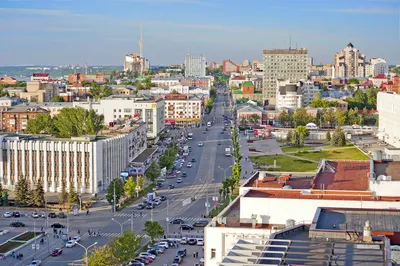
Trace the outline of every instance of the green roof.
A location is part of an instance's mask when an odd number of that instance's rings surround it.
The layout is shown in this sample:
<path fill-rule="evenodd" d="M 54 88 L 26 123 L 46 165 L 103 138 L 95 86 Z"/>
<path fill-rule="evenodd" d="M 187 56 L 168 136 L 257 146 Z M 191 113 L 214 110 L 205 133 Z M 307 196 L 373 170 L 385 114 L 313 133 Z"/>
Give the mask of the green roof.
<path fill-rule="evenodd" d="M 244 93 L 240 90 L 237 90 L 233 91 L 233 94 L 242 94 Z"/>
<path fill-rule="evenodd" d="M 244 81 L 242 84 L 242 86 L 253 86 L 253 83 L 250 81 Z"/>
<path fill-rule="evenodd" d="M 260 91 L 254 91 L 254 94 L 262 94 L 262 92 Z"/>

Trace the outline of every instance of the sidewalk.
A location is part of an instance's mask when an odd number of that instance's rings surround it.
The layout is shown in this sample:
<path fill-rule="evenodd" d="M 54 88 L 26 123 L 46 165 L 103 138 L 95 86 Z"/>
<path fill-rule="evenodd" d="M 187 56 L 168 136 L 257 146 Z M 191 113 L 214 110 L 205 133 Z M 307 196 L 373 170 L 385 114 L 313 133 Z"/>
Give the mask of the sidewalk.
<path fill-rule="evenodd" d="M 242 180 L 250 177 L 252 172 L 254 172 L 253 164 L 249 158 L 250 156 L 250 154 L 246 137 L 241 137 L 240 139 L 239 137 L 240 153 L 243 156 L 241 162 L 240 162 L 242 170 L 241 177 Z"/>

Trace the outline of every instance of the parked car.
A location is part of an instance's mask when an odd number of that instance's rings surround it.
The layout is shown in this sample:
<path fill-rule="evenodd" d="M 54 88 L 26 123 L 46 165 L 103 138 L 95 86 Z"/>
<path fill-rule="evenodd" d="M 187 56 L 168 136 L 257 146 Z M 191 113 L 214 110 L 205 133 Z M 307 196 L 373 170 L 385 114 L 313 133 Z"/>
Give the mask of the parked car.
<path fill-rule="evenodd" d="M 149 257 L 154 260 L 156 257 L 156 255 L 146 252 L 142 252 L 138 255 L 140 256 Z"/>
<path fill-rule="evenodd" d="M 25 224 L 19 221 L 15 221 L 15 222 L 10 223 L 10 226 L 15 227 L 25 227 Z"/>
<path fill-rule="evenodd" d="M 152 254 L 157 256 L 158 255 L 161 253 L 160 250 L 154 249 L 148 249 L 147 252 L 148 253 Z"/>
<path fill-rule="evenodd" d="M 194 230 L 194 227 L 192 225 L 186 224 L 182 224 L 180 227 L 181 230 Z"/>
<path fill-rule="evenodd" d="M 202 239 L 198 239 L 197 242 L 197 246 L 204 246 L 204 240 Z"/>
<path fill-rule="evenodd" d="M 142 263 L 147 264 L 145 265 L 149 264 L 149 260 L 144 259 L 146 258 L 136 257 L 135 259 L 136 261 L 140 261 Z"/>
<path fill-rule="evenodd" d="M 173 261 L 173 263 L 178 263 L 178 264 L 182 263 L 182 258 L 180 256 L 176 256 Z"/>
<path fill-rule="evenodd" d="M 150 203 L 146 205 L 146 209 L 153 209 L 154 208 L 154 204 L 152 203 Z"/>
<path fill-rule="evenodd" d="M 179 178 L 175 181 L 178 183 L 182 183 L 182 178 Z"/>
<path fill-rule="evenodd" d="M 196 221 L 193 225 L 193 227 L 204 227 L 208 225 L 206 224 L 210 223 L 206 220 L 199 220 L 201 221 Z"/>
<path fill-rule="evenodd" d="M 13 217 L 13 213 L 9 212 L 5 212 L 3 215 L 3 217 L 8 218 L 9 218 Z"/>
<path fill-rule="evenodd" d="M 159 199 L 157 199 L 153 201 L 153 204 L 157 205 L 157 206 L 161 204 L 161 200 Z"/>
<path fill-rule="evenodd" d="M 161 242 L 157 243 L 157 245 L 166 249 L 170 248 L 169 247 L 169 243 L 167 242 Z"/>
<path fill-rule="evenodd" d="M 65 228 L 65 226 L 59 223 L 54 223 L 50 226 L 53 228 Z"/>
<path fill-rule="evenodd" d="M 182 237 L 179 243 L 184 245 L 187 244 L 187 238 L 186 237 Z"/>
<path fill-rule="evenodd" d="M 176 219 L 173 219 L 169 222 L 172 224 L 183 224 L 186 222 L 184 220 L 179 218 L 174 218 Z"/>
<path fill-rule="evenodd" d="M 62 253 L 62 249 L 58 248 L 54 249 L 51 253 L 51 256 L 55 257 L 61 255 Z"/>
<path fill-rule="evenodd" d="M 39 213 L 35 212 L 33 212 L 31 216 L 33 217 L 31 218 L 39 218 L 40 217 Z"/>
<path fill-rule="evenodd" d="M 197 240 L 193 238 L 192 238 L 188 240 L 188 245 L 196 245 L 197 244 Z"/>
<path fill-rule="evenodd" d="M 143 210 L 145 207 L 145 205 L 141 203 L 139 204 L 138 204 L 136 208 L 140 210 Z"/>
<path fill-rule="evenodd" d="M 48 214 L 48 217 L 51 218 L 57 218 L 57 217 L 56 213 L 52 212 Z"/>
<path fill-rule="evenodd" d="M 13 212 L 13 216 L 17 218 L 20 217 L 20 213 L 18 212 Z"/>

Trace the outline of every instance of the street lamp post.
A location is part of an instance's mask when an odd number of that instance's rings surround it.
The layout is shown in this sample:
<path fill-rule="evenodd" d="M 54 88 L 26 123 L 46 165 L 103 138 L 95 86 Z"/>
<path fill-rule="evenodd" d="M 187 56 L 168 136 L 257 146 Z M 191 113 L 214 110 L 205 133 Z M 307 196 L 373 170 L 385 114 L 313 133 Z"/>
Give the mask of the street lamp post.
<path fill-rule="evenodd" d="M 121 229 L 120 235 L 122 235 L 123 231 L 123 225 L 126 223 L 131 221 L 131 219 L 126 220 L 125 222 L 121 223 L 117 221 L 113 218 L 111 218 L 111 220 L 119 224 L 120 225 L 120 229 Z"/>
<path fill-rule="evenodd" d="M 223 167 L 218 166 L 218 168 L 224 171 L 224 179 L 226 179 L 226 171 L 231 168 L 232 168 L 232 165 L 230 166 L 225 169 L 221 168 Z"/>
<path fill-rule="evenodd" d="M 86 247 L 82 245 L 77 242 L 75 242 L 78 246 L 82 247 L 85 251 L 86 256 L 85 261 L 86 266 L 90 265 L 88 263 L 88 249 L 97 244 L 97 242 L 94 243 L 86 248 Z"/>
<path fill-rule="evenodd" d="M 30 217 L 29 216 L 28 214 L 25 214 L 26 217 L 30 219 L 33 223 L 34 227 L 34 231 L 33 229 L 35 235 L 34 242 L 35 249 L 34 256 L 35 258 L 36 256 L 37 245 L 36 238 L 37 240 L 36 233 L 36 221 Z"/>
<path fill-rule="evenodd" d="M 205 203 L 206 207 L 206 216 L 208 216 L 209 212 L 209 200 L 208 183 L 206 183 L 206 205 Z M 212 182 L 216 179 L 212 179 L 211 182 Z M 198 180 L 202 181 L 204 180 L 200 179 Z"/>

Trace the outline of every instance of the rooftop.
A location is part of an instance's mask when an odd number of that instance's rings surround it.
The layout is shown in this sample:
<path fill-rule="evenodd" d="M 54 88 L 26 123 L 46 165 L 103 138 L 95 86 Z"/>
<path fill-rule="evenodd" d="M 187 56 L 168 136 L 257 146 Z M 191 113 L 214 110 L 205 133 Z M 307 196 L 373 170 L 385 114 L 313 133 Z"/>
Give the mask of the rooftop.
<path fill-rule="evenodd" d="M 369 181 L 370 161 L 328 161 L 324 160 L 321 164 L 321 169 L 315 177 L 311 185 L 311 188 L 326 190 L 339 190 L 362 191 L 367 191 L 369 188 Z"/>
<path fill-rule="evenodd" d="M 394 181 L 400 181 L 400 161 L 392 161 L 390 162 L 374 162 L 374 170 L 376 177 L 379 177 L 380 175 L 391 176 L 391 180 Z"/>
<path fill-rule="evenodd" d="M 257 172 L 254 176 L 249 179 L 247 183 L 244 184 L 244 187 L 265 188 L 282 188 L 286 185 L 291 187 L 293 189 L 310 189 L 311 187 L 312 177 L 303 176 L 281 175 L 275 175 L 264 173 Z M 263 175 L 263 177 L 259 178 L 260 175 Z"/>
<path fill-rule="evenodd" d="M 144 163 L 151 155 L 155 153 L 157 149 L 155 148 L 147 148 L 132 161 L 132 163 Z"/>
<path fill-rule="evenodd" d="M 35 77 L 48 77 L 51 75 L 48 73 L 33 73 L 32 76 Z"/>

